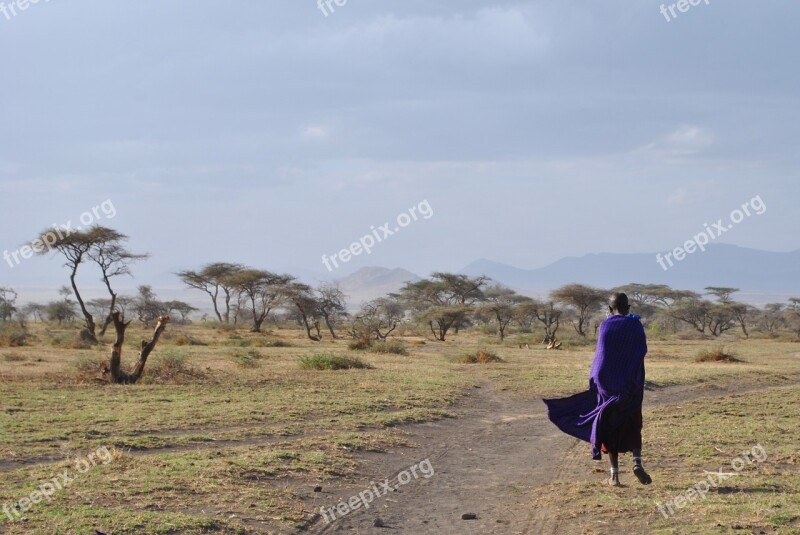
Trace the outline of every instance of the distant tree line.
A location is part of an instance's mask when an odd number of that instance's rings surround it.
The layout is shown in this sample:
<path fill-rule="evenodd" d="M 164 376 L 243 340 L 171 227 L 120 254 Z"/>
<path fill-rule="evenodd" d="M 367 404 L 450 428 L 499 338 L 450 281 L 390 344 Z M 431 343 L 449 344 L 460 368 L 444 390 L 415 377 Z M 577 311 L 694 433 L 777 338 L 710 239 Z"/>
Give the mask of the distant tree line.
<path fill-rule="evenodd" d="M 383 340 L 405 328 L 413 327 L 439 341 L 474 325 L 495 332 L 502 342 L 511 331 L 522 333 L 540 332 L 542 343 L 554 348 L 559 330 L 566 326 L 583 338 L 594 335 L 605 316 L 605 303 L 612 292 L 626 292 L 633 311 L 652 332 L 676 333 L 684 329 L 715 337 L 737 328 L 746 338 L 754 331 L 772 335 L 789 330 L 800 338 L 800 297 L 758 308 L 735 300 L 736 288 L 708 286 L 703 293 L 674 289 L 665 285 L 633 283 L 614 288 L 597 288 L 575 283 L 560 287 L 541 300 L 522 295 L 484 276 L 473 277 L 457 273 L 436 272 L 422 280 L 406 283 L 396 292 L 362 304 L 355 312 L 348 312 L 347 297 L 335 284 L 306 285 L 289 274 L 281 274 L 236 263 L 216 262 L 176 273 L 188 288 L 203 292 L 210 302 L 216 321 L 227 325 L 247 324 L 253 332 L 261 332 L 266 322 L 296 324 L 310 340 L 321 341 L 325 335 L 335 339 L 343 335 L 366 340 Z M 82 337 L 93 342 L 105 332 L 116 312 L 133 317 L 150 328 L 165 316 L 175 323 L 186 323 L 197 309 L 182 301 L 161 301 L 148 285 L 140 285 L 135 296 L 119 295 L 113 284 L 120 275 L 131 276 L 131 265 L 149 256 L 130 252 L 126 246 L 127 236 L 109 228 L 97 226 L 59 236 L 51 248 L 64 259 L 69 272 L 69 285 L 60 290 L 60 299 L 43 304 L 31 303 L 18 307 L 16 291 L 0 286 L 0 321 L 52 321 L 60 324 L 82 318 Z M 98 268 L 109 297 L 84 301 L 77 279 L 79 268 L 88 262 Z"/>

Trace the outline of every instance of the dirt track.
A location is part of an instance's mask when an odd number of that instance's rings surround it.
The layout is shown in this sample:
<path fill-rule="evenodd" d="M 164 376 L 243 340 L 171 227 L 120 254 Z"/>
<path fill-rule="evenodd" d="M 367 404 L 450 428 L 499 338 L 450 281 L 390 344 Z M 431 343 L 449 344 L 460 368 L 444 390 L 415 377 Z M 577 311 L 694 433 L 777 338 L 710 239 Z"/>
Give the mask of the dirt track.
<path fill-rule="evenodd" d="M 370 481 L 382 481 L 429 457 L 436 474 L 428 479 L 419 478 L 374 501 L 369 509 L 360 508 L 328 524 L 320 517 L 307 532 L 321 534 L 346 533 L 387 535 L 387 533 L 468 535 L 473 534 L 555 534 L 559 532 L 553 503 L 538 501 L 536 488 L 562 477 L 584 477 L 591 468 L 588 445 L 561 433 L 547 420 L 544 404 L 539 399 L 526 401 L 498 391 L 488 382 L 472 389 L 467 398 L 456 410 L 458 418 L 405 427 L 418 448 L 362 456 L 359 476 L 363 485 L 326 489 L 314 497 L 314 506 L 332 507 L 368 487 Z M 649 390 L 646 394 L 645 406 L 727 395 L 760 388 L 756 387 L 727 390 L 715 387 L 680 386 Z M 462 513 L 475 513 L 475 520 L 461 520 Z M 375 518 L 380 518 L 385 527 L 374 527 Z M 587 463 L 579 461 L 584 449 Z"/>

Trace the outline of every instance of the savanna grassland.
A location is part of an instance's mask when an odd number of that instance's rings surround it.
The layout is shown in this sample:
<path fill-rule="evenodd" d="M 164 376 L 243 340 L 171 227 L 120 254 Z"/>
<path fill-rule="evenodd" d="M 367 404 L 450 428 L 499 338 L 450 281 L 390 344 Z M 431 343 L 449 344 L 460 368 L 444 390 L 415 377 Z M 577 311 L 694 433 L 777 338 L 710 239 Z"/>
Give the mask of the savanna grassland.
<path fill-rule="evenodd" d="M 32 336 L 26 346 L 0 348 L 0 505 L 16 503 L 65 470 L 74 471 L 75 460 L 105 446 L 112 460 L 89 469 L 49 500 L 34 504 L 12 523 L 5 514 L 0 520 L 2 533 L 170 533 L 293 533 L 320 529 L 318 487 L 342 486 L 364 487 L 359 470 L 365 454 L 375 458 L 418 447 L 412 432 L 417 423 L 447 419 L 457 424 L 462 409 L 476 402 L 472 393 L 478 385 L 541 413 L 541 398 L 575 392 L 585 387 L 594 343 L 570 338 L 558 352 L 535 345 L 522 349 L 513 335 L 500 345 L 495 338 L 468 330 L 441 342 L 403 332 L 398 353 L 349 349 L 347 340 L 312 342 L 295 330 L 277 329 L 258 334 L 215 324 L 169 325 L 147 365 L 142 382 L 132 386 L 102 383 L 99 364 L 110 356 L 110 337 L 97 347 L 75 343 L 75 328 L 31 322 Z M 614 491 L 600 487 L 602 472 L 586 460 L 586 448 L 579 445 L 552 454 L 560 468 L 523 500 L 560 533 L 800 533 L 800 474 L 798 468 L 800 344 L 789 340 L 742 340 L 730 335 L 721 343 L 739 362 L 695 362 L 700 353 L 720 348 L 720 340 L 651 340 L 648 361 L 648 395 L 660 398 L 645 408 L 646 462 L 656 482 L 647 488 L 632 483 Z M 763 446 L 768 460 L 750 465 L 701 500 L 664 519 L 654 502 L 665 502 L 719 468 L 756 444 Z M 122 359 L 128 368 L 151 331 L 131 325 Z M 338 370 L 316 369 L 313 363 L 349 356 L 366 367 Z M 482 348 L 503 361 L 463 365 L 457 360 Z"/>

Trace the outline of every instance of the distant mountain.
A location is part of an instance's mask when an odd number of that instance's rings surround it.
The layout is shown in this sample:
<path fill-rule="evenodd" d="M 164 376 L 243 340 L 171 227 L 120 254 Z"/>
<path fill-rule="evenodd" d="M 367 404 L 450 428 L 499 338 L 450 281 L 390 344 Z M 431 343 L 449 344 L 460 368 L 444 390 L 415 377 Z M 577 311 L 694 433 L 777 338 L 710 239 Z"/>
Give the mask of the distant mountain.
<path fill-rule="evenodd" d="M 364 267 L 349 275 L 336 281 L 342 290 L 348 297 L 348 303 L 352 306 L 383 296 L 389 293 L 398 291 L 406 282 L 414 282 L 420 280 L 419 276 L 409 271 L 399 268 L 391 269 L 380 267 Z"/>
<path fill-rule="evenodd" d="M 681 261 L 674 261 L 672 267 L 665 261 L 666 270 L 658 263 L 655 253 L 624 254 L 604 253 L 564 258 L 539 269 L 522 269 L 489 260 L 481 259 L 465 267 L 461 272 L 473 276 L 484 274 L 519 291 L 531 293 L 542 293 L 573 282 L 607 288 L 633 282 L 666 284 L 676 288 L 699 291 L 708 286 L 724 286 L 740 288 L 743 295 L 762 296 L 749 301 L 763 301 L 772 296 L 778 301 L 791 295 L 800 295 L 800 250 L 786 253 L 769 252 L 723 244 L 708 245 L 705 252 L 699 251 L 689 254 Z"/>

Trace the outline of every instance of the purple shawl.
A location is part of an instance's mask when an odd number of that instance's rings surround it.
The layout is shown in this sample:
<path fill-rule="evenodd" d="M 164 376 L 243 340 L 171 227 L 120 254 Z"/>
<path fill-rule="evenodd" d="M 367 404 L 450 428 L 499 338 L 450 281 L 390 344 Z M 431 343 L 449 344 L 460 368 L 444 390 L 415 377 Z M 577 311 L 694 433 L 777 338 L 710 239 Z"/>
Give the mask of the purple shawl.
<path fill-rule="evenodd" d="M 594 459 L 601 459 L 602 432 L 619 428 L 631 415 L 641 411 L 645 380 L 644 359 L 647 349 L 644 329 L 638 317 L 616 315 L 608 318 L 600 326 L 596 351 L 590 374 L 589 390 L 565 398 L 544 400 L 547 406 L 549 419 L 563 432 L 590 443 Z"/>

